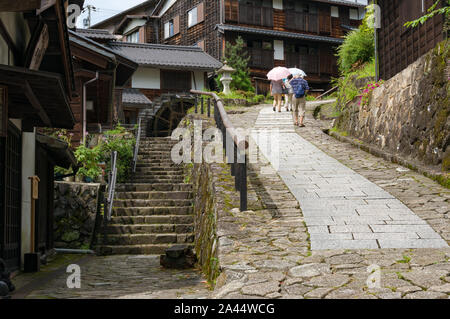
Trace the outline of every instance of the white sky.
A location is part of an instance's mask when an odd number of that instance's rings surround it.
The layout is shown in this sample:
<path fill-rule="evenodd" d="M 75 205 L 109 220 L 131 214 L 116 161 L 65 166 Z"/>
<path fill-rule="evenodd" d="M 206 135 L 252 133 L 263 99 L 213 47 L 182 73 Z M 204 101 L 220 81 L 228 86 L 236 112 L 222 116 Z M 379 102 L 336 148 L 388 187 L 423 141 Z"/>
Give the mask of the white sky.
<path fill-rule="evenodd" d="M 92 5 L 97 8 L 97 12 L 91 12 L 91 25 L 93 25 L 112 16 L 146 1 L 144 0 L 85 0 L 85 6 Z M 87 16 L 87 12 L 81 15 L 77 22 L 77 28 L 83 28 L 83 21 Z"/>

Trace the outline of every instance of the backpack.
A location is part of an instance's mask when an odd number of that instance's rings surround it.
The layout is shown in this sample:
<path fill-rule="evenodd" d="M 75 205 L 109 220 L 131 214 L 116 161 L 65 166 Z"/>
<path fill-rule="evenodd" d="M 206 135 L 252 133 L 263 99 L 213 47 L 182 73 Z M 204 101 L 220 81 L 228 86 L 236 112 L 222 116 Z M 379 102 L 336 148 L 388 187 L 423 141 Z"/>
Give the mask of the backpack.
<path fill-rule="evenodd" d="M 305 96 L 305 92 L 304 85 L 302 84 L 298 85 L 295 85 L 294 88 L 294 93 L 296 98 L 301 98 Z"/>

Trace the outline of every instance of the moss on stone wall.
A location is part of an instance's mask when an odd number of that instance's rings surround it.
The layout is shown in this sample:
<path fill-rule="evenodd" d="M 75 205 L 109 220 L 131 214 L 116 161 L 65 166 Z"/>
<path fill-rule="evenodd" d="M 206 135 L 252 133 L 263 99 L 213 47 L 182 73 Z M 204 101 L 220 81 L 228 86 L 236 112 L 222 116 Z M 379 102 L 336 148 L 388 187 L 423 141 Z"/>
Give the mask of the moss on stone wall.
<path fill-rule="evenodd" d="M 450 83 L 447 72 L 449 68 L 448 63 L 450 59 L 449 41 L 445 40 L 439 44 L 432 50 L 410 65 L 406 69 L 387 81 L 379 88 L 373 91 L 369 105 L 361 107 L 356 99 L 342 107 L 342 113 L 334 125 L 338 132 L 347 132 L 352 136 L 381 149 L 417 162 L 442 169 L 445 173 L 449 171 L 448 158 L 450 154 L 448 147 L 450 143 L 450 103 L 449 99 Z"/>

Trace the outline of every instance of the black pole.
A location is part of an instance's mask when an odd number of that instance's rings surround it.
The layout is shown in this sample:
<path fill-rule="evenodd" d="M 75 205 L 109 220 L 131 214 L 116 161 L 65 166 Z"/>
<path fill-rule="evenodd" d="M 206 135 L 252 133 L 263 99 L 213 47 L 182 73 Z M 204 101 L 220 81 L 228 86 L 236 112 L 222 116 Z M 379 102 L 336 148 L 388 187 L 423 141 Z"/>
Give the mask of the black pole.
<path fill-rule="evenodd" d="M 245 162 L 239 165 L 241 170 L 240 175 L 240 179 L 241 183 L 240 188 L 240 211 L 247 211 L 247 158 L 245 155 Z"/>
<path fill-rule="evenodd" d="M 201 101 L 201 113 L 203 116 L 204 112 L 204 99 L 202 96 Z"/>
<path fill-rule="evenodd" d="M 208 119 L 210 117 L 211 113 L 211 99 L 208 99 L 207 112 Z"/>

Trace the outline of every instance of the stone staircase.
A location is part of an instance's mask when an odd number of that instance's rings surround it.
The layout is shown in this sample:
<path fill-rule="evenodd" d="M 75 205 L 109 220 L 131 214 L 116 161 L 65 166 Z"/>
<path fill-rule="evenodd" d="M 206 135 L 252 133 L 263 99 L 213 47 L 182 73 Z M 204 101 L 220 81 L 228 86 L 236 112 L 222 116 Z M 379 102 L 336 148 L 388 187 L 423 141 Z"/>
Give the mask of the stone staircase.
<path fill-rule="evenodd" d="M 175 244 L 182 244 L 191 245 L 194 240 L 192 185 L 184 183 L 183 166 L 173 163 L 170 157 L 171 149 L 176 142 L 168 138 L 142 138 L 139 153 L 136 172 L 129 183 L 117 185 L 112 217 L 107 229 L 108 243 L 100 248 L 101 254 L 163 254 L 165 250 Z"/>

